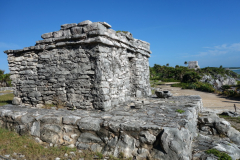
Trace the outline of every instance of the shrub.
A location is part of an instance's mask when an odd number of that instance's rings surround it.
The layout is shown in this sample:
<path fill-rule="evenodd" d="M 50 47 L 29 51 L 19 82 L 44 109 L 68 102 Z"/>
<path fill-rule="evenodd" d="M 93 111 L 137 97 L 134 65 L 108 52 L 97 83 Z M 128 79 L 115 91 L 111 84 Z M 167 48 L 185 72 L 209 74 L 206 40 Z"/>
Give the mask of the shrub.
<path fill-rule="evenodd" d="M 223 85 L 221 88 L 224 90 L 230 89 L 231 88 L 230 85 Z"/>
<path fill-rule="evenodd" d="M 219 160 L 232 160 L 232 158 L 227 154 L 223 152 L 221 152 L 215 149 L 210 149 L 206 151 L 204 151 L 208 154 L 212 154 L 219 158 Z"/>
<path fill-rule="evenodd" d="M 129 32 L 127 31 L 123 31 L 119 30 L 115 32 L 118 33 L 122 32 L 126 34 L 127 33 Z"/>
<path fill-rule="evenodd" d="M 215 90 L 211 84 L 200 82 L 196 82 L 194 83 L 183 83 L 173 84 L 170 86 L 175 87 L 181 87 L 183 89 L 194 89 L 207 92 L 214 92 Z"/>
<path fill-rule="evenodd" d="M 196 85 L 196 89 L 201 91 L 210 92 L 214 92 L 215 91 L 214 87 L 210 84 L 209 83 L 197 82 Z"/>
<path fill-rule="evenodd" d="M 192 71 L 191 72 L 187 72 L 184 74 L 182 82 L 188 83 L 191 82 L 196 82 L 201 79 L 200 75 L 196 72 Z"/>

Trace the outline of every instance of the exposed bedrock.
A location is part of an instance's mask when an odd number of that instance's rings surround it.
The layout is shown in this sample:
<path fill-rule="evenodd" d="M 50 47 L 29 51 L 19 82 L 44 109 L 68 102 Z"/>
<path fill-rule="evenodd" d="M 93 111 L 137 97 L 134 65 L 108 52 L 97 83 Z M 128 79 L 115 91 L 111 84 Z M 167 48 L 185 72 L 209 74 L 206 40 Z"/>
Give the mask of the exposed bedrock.
<path fill-rule="evenodd" d="M 206 82 L 212 84 L 210 85 L 214 85 L 212 86 L 217 89 L 222 89 L 220 88 L 224 85 L 237 85 L 237 81 L 236 79 L 231 77 L 227 75 L 223 75 L 225 76 L 219 74 L 214 77 L 210 75 L 204 75 L 200 81 L 202 82 Z"/>
<path fill-rule="evenodd" d="M 209 149 L 215 149 L 219 151 L 223 152 L 229 155 L 232 159 L 232 160 L 236 160 L 240 158 L 240 132 L 234 128 L 233 128 L 229 122 L 222 118 L 220 118 L 215 114 L 217 113 L 207 111 L 203 111 L 200 115 L 198 119 L 198 126 L 199 130 L 198 135 L 194 141 L 193 142 L 193 160 L 198 160 L 218 159 L 217 157 L 212 154 L 206 154 L 205 151 Z"/>
<path fill-rule="evenodd" d="M 197 120 L 198 114 L 202 108 L 202 99 L 198 96 L 182 96 L 180 97 L 171 97 L 167 99 L 157 98 L 152 98 L 142 99 L 143 103 L 143 107 L 139 109 L 132 108 L 131 104 L 120 106 L 108 112 L 98 111 L 76 110 L 56 109 L 41 109 L 22 106 L 6 105 L 0 108 L 0 122 L 1 126 L 15 131 L 22 135 L 29 135 L 36 139 L 41 143 L 49 143 L 74 147 L 81 149 L 86 149 L 116 156 L 123 151 L 125 157 L 134 157 L 138 159 L 144 159 L 148 158 L 170 160 L 174 159 L 189 160 L 192 158 L 192 141 L 197 135 Z M 178 110 L 185 111 L 179 114 Z"/>

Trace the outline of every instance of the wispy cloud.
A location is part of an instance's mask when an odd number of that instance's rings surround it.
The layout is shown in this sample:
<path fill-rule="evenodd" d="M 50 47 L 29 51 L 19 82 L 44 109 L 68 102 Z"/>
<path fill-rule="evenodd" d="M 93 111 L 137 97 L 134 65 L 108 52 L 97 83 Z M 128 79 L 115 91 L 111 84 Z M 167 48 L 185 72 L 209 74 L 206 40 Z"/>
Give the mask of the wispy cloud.
<path fill-rule="evenodd" d="M 230 54 L 234 52 L 239 52 L 240 50 L 240 43 L 235 43 L 228 45 L 229 44 L 224 44 L 211 47 L 202 47 L 208 49 L 207 51 L 199 52 L 200 53 L 193 55 L 188 55 L 183 57 L 195 57 L 210 56 L 217 56 L 226 54 Z"/>
<path fill-rule="evenodd" d="M 19 45 L 15 44 L 9 43 L 0 42 L 0 48 L 9 49 L 13 49 L 20 48 Z"/>

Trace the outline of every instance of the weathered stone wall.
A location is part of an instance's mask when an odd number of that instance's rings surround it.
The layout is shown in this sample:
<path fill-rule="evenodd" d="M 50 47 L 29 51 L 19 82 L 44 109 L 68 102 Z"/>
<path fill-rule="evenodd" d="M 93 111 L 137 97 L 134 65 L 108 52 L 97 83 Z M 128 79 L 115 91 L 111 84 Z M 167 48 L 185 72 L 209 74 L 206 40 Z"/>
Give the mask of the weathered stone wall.
<path fill-rule="evenodd" d="M 97 22 L 93 23 L 89 21 L 85 21 L 78 24 L 70 24 L 62 25 L 60 31 L 47 33 L 42 35 L 43 40 L 37 41 L 35 46 L 27 47 L 21 50 L 8 50 L 4 52 L 8 54 L 8 59 L 12 83 L 15 88 L 15 102 L 21 102 L 30 105 L 37 106 L 58 101 L 63 101 L 68 108 L 88 109 L 94 109 L 109 110 L 116 105 L 124 103 L 132 97 L 146 97 L 150 95 L 149 72 L 149 67 L 148 60 L 150 52 L 149 43 L 139 40 L 133 38 L 130 32 L 125 33 L 121 32 L 117 34 L 114 30 L 110 29 L 110 25 L 104 22 Z"/>

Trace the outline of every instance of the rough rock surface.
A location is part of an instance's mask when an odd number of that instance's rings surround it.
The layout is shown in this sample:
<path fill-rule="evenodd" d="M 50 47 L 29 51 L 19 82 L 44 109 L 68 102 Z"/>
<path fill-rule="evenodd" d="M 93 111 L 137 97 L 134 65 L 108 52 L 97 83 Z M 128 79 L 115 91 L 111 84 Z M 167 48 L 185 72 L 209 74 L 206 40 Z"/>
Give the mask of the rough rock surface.
<path fill-rule="evenodd" d="M 222 118 L 220 118 L 213 112 L 205 111 L 201 113 L 200 112 L 200 117 L 198 119 L 198 126 L 199 130 L 198 135 L 194 141 L 193 142 L 193 159 L 196 160 L 219 159 L 211 154 L 207 154 L 203 151 L 210 149 L 216 149 L 222 152 L 224 152 L 228 154 L 233 160 L 236 160 L 240 158 L 240 132 L 235 129 L 231 126 L 229 122 Z"/>
<path fill-rule="evenodd" d="M 204 75 L 200 81 L 203 82 L 210 83 L 214 88 L 219 89 L 224 85 L 236 85 L 237 83 L 236 79 L 233 78 L 227 75 L 223 76 L 221 75 L 217 75 L 214 77 L 213 77 L 210 75 Z"/>
<path fill-rule="evenodd" d="M 168 98 L 173 96 L 171 92 L 169 91 L 155 91 L 155 95 L 156 94 L 158 98 Z"/>
<path fill-rule="evenodd" d="M 22 135 L 29 135 L 35 137 L 39 142 L 43 142 L 67 146 L 71 147 L 75 146 L 79 149 L 88 149 L 106 154 L 110 154 L 116 156 L 122 151 L 126 157 L 134 157 L 138 159 L 145 159 L 149 158 L 171 160 L 169 159 L 190 160 L 192 157 L 192 141 L 197 135 L 197 118 L 199 113 L 202 108 L 202 99 L 198 96 L 181 96 L 179 97 L 171 97 L 167 99 L 150 98 L 146 99 L 142 99 L 143 103 L 143 107 L 139 109 L 132 108 L 131 104 L 119 106 L 108 112 L 98 111 L 56 109 L 40 109 L 23 105 L 21 106 L 7 105 L 0 107 L 0 126 L 6 128 L 13 130 Z M 181 114 L 175 111 L 179 109 L 186 111 Z"/>
<path fill-rule="evenodd" d="M 151 93 L 149 79 L 149 64 L 148 60 L 151 52 L 149 43 L 133 38 L 130 32 L 125 33 L 121 32 L 119 33 L 109 28 L 112 26 L 105 22 L 92 22 L 88 20 L 78 23 L 66 24 L 62 25 L 60 30 L 55 32 L 46 33 L 42 35 L 43 40 L 37 41 L 35 46 L 26 47 L 19 50 L 10 50 L 4 51 L 8 56 L 9 67 L 13 86 L 15 89 L 14 93 L 16 97 L 21 98 L 23 104 L 33 106 L 61 101 L 66 106 L 70 108 L 84 109 L 89 110 L 95 109 L 100 110 L 110 110 L 115 106 L 129 101 L 131 97 L 148 97 Z"/>
<path fill-rule="evenodd" d="M 239 114 L 235 112 L 229 111 L 225 111 L 227 112 L 224 112 L 220 115 L 225 115 L 231 117 L 240 117 L 240 114 Z"/>

